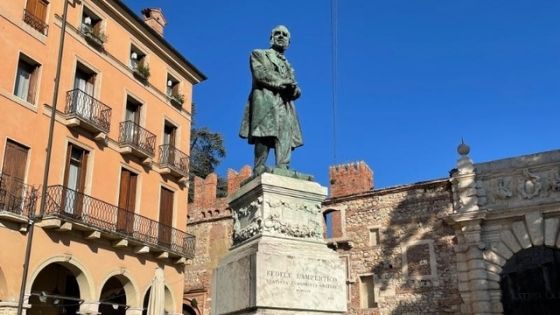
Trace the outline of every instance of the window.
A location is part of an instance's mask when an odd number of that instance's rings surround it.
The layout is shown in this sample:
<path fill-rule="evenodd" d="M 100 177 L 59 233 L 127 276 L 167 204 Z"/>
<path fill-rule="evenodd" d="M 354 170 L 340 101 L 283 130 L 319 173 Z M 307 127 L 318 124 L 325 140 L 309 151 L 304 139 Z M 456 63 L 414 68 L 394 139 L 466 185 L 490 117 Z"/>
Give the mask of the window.
<path fill-rule="evenodd" d="M 65 190 L 64 205 L 64 210 L 67 214 L 71 214 L 78 216 L 81 214 L 84 188 L 85 188 L 85 182 L 88 158 L 89 152 L 78 147 L 73 144 L 68 145 L 64 182 Z"/>
<path fill-rule="evenodd" d="M 150 75 L 149 67 L 147 63 L 147 59 L 146 54 L 132 44 L 130 55 L 130 66 L 136 76 L 141 79 L 147 80 Z"/>
<path fill-rule="evenodd" d="M 93 97 L 94 92 L 96 73 L 80 63 L 78 63 L 76 70 L 74 82 L 74 88 L 79 89 L 84 92 Z"/>
<path fill-rule="evenodd" d="M 169 97 L 178 93 L 179 83 L 179 81 L 177 80 L 172 76 L 168 74 L 167 79 L 167 84 L 166 93 Z"/>
<path fill-rule="evenodd" d="M 376 246 L 380 244 L 380 238 L 379 229 L 377 228 L 370 228 L 369 231 L 369 242 L 370 246 Z"/>
<path fill-rule="evenodd" d="M 46 35 L 48 29 L 48 25 L 45 23 L 47 14 L 47 10 L 49 2 L 46 0 L 28 0 L 24 12 L 24 22 L 28 24 L 35 29 L 41 33 Z"/>
<path fill-rule="evenodd" d="M 168 74 L 167 78 L 166 87 L 166 93 L 174 105 L 181 106 L 184 102 L 184 95 L 181 94 L 179 90 L 180 85 L 179 81 L 169 74 Z"/>
<path fill-rule="evenodd" d="M 163 143 L 164 145 L 168 145 L 171 147 L 175 147 L 176 134 L 177 128 L 173 125 L 168 122 L 165 122 L 164 127 L 164 132 Z"/>
<path fill-rule="evenodd" d="M 14 95 L 28 102 L 29 103 L 34 104 L 37 91 L 38 83 L 38 74 L 40 65 L 29 58 L 23 55 L 21 55 L 19 60 L 14 91 Z"/>
<path fill-rule="evenodd" d="M 374 308 L 377 307 L 377 303 L 375 302 L 374 281 L 374 275 L 365 275 L 359 277 L 360 281 L 359 283 L 360 289 L 360 304 L 362 309 Z"/>
<path fill-rule="evenodd" d="M 177 160 L 181 158 L 180 154 L 177 155 L 175 146 L 176 142 L 176 138 L 177 128 L 173 125 L 166 121 L 164 125 L 163 144 L 160 148 L 160 163 L 165 164 L 176 165 Z M 208 215 L 211 216 L 211 213 Z"/>
<path fill-rule="evenodd" d="M 104 42 L 108 39 L 103 31 L 103 23 L 101 18 L 94 13 L 88 8 L 84 6 L 82 17 L 80 30 L 86 40 L 90 43 L 96 46 L 102 46 Z"/>
<path fill-rule="evenodd" d="M 174 194 L 171 190 L 161 187 L 160 200 L 159 228 L 158 233 L 159 238 L 158 239 L 160 244 L 168 246 L 171 245 L 171 241 L 173 210 L 173 204 Z"/>
<path fill-rule="evenodd" d="M 123 141 L 129 144 L 140 145 L 141 136 L 140 121 L 140 116 L 141 108 L 142 104 L 129 96 L 127 98 L 125 114 L 125 121 L 122 126 L 121 135 Z"/>
<path fill-rule="evenodd" d="M 119 195 L 119 210 L 117 220 L 117 229 L 128 232 L 133 232 L 133 216 L 135 211 L 135 207 L 137 184 L 137 179 L 138 175 L 128 170 L 123 168 L 121 171 L 121 175 Z"/>
<path fill-rule="evenodd" d="M 127 98 L 125 117 L 125 121 L 130 121 L 137 125 L 141 124 L 140 123 L 140 113 L 142 104 L 140 102 L 129 96 Z"/>
<path fill-rule="evenodd" d="M 328 210 L 323 214 L 325 225 L 325 236 L 327 239 L 334 238 L 338 238 L 343 236 L 342 228 L 341 211 L 337 210 Z"/>
<path fill-rule="evenodd" d="M 74 83 L 74 88 L 71 94 L 71 100 L 69 112 L 91 121 L 96 114 L 97 114 L 95 108 L 96 103 L 93 97 L 95 88 L 96 73 L 79 63 L 78 63 L 75 74 Z"/>

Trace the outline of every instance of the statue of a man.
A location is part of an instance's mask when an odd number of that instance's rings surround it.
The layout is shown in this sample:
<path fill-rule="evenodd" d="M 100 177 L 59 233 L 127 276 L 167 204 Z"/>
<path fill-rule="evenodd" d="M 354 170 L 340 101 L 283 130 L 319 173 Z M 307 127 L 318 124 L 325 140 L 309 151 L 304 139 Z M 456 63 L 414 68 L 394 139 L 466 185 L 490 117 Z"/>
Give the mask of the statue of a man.
<path fill-rule="evenodd" d="M 253 80 L 251 92 L 245 110 L 240 132 L 241 138 L 247 138 L 249 143 L 254 145 L 254 174 L 260 174 L 266 170 L 266 162 L 270 149 L 274 148 L 277 168 L 288 169 L 291 157 L 291 151 L 303 144 L 301 130 L 298 118 L 296 114 L 294 101 L 301 96 L 301 91 L 296 82 L 293 69 L 288 62 L 284 54 L 290 43 L 290 33 L 285 26 L 280 25 L 274 28 L 271 33 L 270 39 L 271 49 L 255 49 L 250 56 L 250 66 Z"/>

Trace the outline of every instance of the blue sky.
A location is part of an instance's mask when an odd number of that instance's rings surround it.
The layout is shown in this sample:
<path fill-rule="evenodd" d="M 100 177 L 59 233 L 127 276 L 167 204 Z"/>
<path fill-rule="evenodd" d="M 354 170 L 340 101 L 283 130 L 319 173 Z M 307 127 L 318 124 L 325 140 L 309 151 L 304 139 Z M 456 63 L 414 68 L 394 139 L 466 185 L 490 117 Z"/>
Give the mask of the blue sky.
<path fill-rule="evenodd" d="M 286 54 L 294 69 L 303 94 L 296 104 L 302 126 L 305 145 L 294 152 L 292 168 L 315 176 L 320 183 L 328 186 L 328 169 L 330 165 L 363 160 L 374 170 L 376 188 L 446 177 L 457 159 L 456 148 L 462 136 L 471 147 L 471 158 L 477 162 L 557 149 L 560 144 L 557 130 L 560 123 L 560 0 L 525 1 L 479 0 L 460 1 L 422 0 L 338 0 L 337 107 L 333 116 L 332 93 L 331 0 L 286 0 L 282 1 L 238 0 L 173 1 L 169 0 L 125 0 L 136 13 L 146 7 L 161 7 L 169 22 L 164 36 L 194 64 L 208 76 L 208 80 L 196 86 L 193 97 L 198 109 L 197 126 L 206 126 L 223 134 L 228 154 L 217 171 L 223 176 L 228 168 L 238 169 L 253 161 L 253 148 L 237 136 L 244 105 L 251 85 L 248 59 L 252 48 L 267 48 L 270 31 L 275 25 L 286 24 L 292 33 L 291 46 Z"/>

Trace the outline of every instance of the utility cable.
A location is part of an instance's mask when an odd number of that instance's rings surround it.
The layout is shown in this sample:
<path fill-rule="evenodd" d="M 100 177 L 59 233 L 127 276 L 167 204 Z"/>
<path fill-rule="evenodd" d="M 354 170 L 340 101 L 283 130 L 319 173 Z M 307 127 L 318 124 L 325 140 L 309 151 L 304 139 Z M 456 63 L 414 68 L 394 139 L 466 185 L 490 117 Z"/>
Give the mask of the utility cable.
<path fill-rule="evenodd" d="M 332 105 L 332 141 L 333 159 L 333 163 L 337 163 L 337 108 L 338 106 L 337 101 L 338 95 L 337 91 L 338 67 L 338 0 L 331 0 L 331 50 L 332 58 L 331 69 L 332 85 L 331 89 Z"/>

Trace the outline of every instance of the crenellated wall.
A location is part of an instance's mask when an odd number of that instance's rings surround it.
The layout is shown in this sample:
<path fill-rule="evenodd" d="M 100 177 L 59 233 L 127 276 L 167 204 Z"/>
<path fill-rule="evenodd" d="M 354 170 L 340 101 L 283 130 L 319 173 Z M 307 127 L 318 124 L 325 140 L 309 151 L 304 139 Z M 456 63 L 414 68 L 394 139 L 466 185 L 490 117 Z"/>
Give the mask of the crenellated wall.
<path fill-rule="evenodd" d="M 189 221 L 195 221 L 209 219 L 218 216 L 231 214 L 227 211 L 228 206 L 226 201 L 227 197 L 218 198 L 217 193 L 218 177 L 215 173 L 211 173 L 204 179 L 199 177 L 195 177 L 194 182 L 194 190 L 193 201 L 189 206 Z M 252 175 L 252 171 L 250 166 L 246 165 L 238 172 L 229 168 L 227 175 L 227 194 L 228 196 L 235 192 L 239 189 L 241 183 Z"/>

